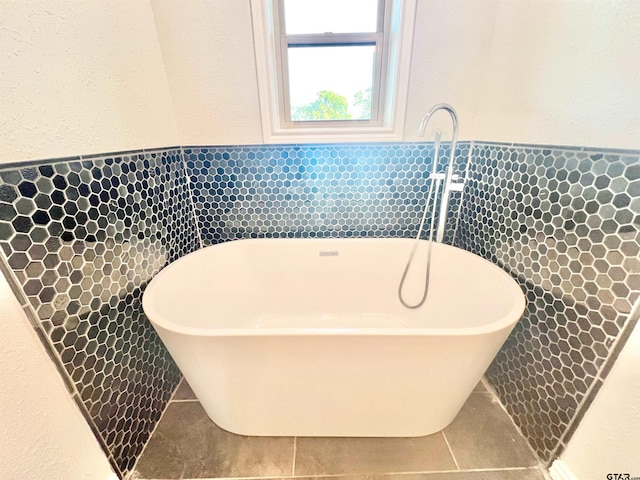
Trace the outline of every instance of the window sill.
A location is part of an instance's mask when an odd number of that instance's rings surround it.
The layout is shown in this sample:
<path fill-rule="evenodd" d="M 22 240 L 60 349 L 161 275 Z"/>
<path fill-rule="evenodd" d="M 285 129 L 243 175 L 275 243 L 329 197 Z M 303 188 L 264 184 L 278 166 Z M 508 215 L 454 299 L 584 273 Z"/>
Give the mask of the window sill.
<path fill-rule="evenodd" d="M 311 143 L 340 143 L 363 142 L 398 142 L 403 140 L 402 132 L 397 132 L 390 128 L 381 127 L 355 128 L 328 129 L 319 127 L 320 128 L 290 129 L 275 129 L 263 138 L 264 143 L 269 144 L 298 143 L 306 144 Z"/>

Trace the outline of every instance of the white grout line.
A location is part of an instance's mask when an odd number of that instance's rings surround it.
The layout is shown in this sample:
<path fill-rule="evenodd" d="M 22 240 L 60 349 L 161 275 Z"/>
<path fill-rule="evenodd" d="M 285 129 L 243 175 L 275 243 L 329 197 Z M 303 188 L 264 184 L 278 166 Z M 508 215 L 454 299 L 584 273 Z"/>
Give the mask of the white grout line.
<path fill-rule="evenodd" d="M 150 433 L 148 438 L 143 448 L 138 455 L 135 462 L 133 466 L 123 480 L 131 479 L 132 480 L 139 478 L 138 474 L 136 470 L 137 464 L 140 460 L 145 452 L 145 451 L 148 446 L 150 441 L 153 437 L 169 407 L 173 401 L 173 397 L 174 397 L 181 384 L 184 380 L 184 377 L 178 384 L 173 392 L 162 413 L 155 425 L 153 429 Z"/>
<path fill-rule="evenodd" d="M 481 383 L 482 383 L 486 390 L 487 391 L 482 393 L 487 393 L 491 394 L 493 398 L 499 399 L 499 398 L 496 391 L 492 385 L 491 385 L 485 375 L 481 379 Z"/>
<path fill-rule="evenodd" d="M 175 401 L 174 400 L 174 398 L 182 383 L 185 381 L 183 376 L 181 380 L 178 383 L 170 397 L 169 402 Z"/>
<path fill-rule="evenodd" d="M 528 440 L 522 432 L 521 428 L 516 424 L 514 419 L 508 411 L 505 405 L 501 401 L 497 392 L 494 388 L 489 382 L 484 375 L 481 380 L 491 398 L 492 403 L 499 405 L 499 406 L 508 417 L 511 423 L 516 430 L 524 440 L 527 446 L 534 457 L 537 460 L 539 468 L 540 467 L 546 470 L 545 463 L 531 445 Z"/>
<path fill-rule="evenodd" d="M 292 476 L 295 476 L 296 456 L 297 452 L 297 437 L 294 437 L 293 453 L 292 470 Z"/>
<path fill-rule="evenodd" d="M 441 432 L 445 442 L 448 448 L 455 465 L 457 470 L 460 470 L 460 467 L 455 456 L 452 448 L 448 440 L 444 431 L 445 430 L 441 431 Z"/>
<path fill-rule="evenodd" d="M 197 215 L 193 198 L 193 191 L 191 179 L 188 173 L 188 169 L 186 157 L 183 145 L 179 149 L 183 167 L 186 179 L 186 187 L 188 196 L 188 200 L 190 204 L 191 208 L 190 207 L 191 212 L 192 220 L 194 224 L 198 238 L 200 249 L 204 248 L 204 243 L 198 217 Z"/>
<path fill-rule="evenodd" d="M 473 154 L 475 146 L 474 141 L 471 141 L 469 147 L 469 151 L 465 167 L 463 189 L 461 193 L 457 210 L 455 217 L 455 225 L 451 242 L 452 245 L 455 245 L 459 225 L 460 221 L 460 217 L 462 213 L 462 208 L 464 201 L 465 197 L 466 185 L 469 181 L 469 177 L 470 167 L 473 160 Z"/>

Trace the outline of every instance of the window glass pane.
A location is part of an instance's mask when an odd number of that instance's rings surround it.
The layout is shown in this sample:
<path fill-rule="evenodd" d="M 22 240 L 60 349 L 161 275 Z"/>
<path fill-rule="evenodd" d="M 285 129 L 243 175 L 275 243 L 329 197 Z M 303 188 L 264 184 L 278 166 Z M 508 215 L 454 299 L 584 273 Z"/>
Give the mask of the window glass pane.
<path fill-rule="evenodd" d="M 371 96 L 373 85 L 375 46 L 324 46 L 322 47 L 292 47 L 288 48 L 290 98 L 292 120 L 310 120 L 371 119 Z"/>
<path fill-rule="evenodd" d="M 285 12 L 286 34 L 341 33 L 368 33 L 377 31 L 378 0 L 284 0 Z"/>

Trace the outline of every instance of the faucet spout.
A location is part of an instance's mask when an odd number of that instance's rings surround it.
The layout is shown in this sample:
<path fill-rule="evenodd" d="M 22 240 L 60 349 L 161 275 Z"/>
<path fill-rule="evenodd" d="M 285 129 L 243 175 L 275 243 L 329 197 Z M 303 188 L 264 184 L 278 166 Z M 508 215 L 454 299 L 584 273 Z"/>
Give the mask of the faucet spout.
<path fill-rule="evenodd" d="M 429 111 L 423 118 L 420 124 L 419 129 L 419 136 L 423 137 L 428 123 L 431 118 L 437 111 L 442 110 L 447 111 L 450 115 L 453 123 L 452 142 L 456 142 L 458 133 L 458 117 L 456 112 L 454 108 L 450 105 L 446 103 L 440 103 L 433 106 Z"/>
<path fill-rule="evenodd" d="M 427 126 L 431 118 L 437 111 L 444 110 L 450 114 L 452 122 L 452 130 L 451 147 L 449 159 L 447 167 L 444 173 L 444 185 L 440 203 L 436 241 L 442 242 L 443 240 L 450 194 L 453 186 L 455 190 L 461 189 L 461 184 L 452 184 L 453 181 L 457 179 L 453 172 L 454 171 L 455 153 L 457 144 L 458 130 L 458 117 L 454 108 L 450 105 L 446 103 L 440 103 L 433 106 L 423 118 L 420 124 L 418 132 L 421 138 L 423 137 Z M 433 162 L 437 162 L 436 158 Z M 434 172 L 436 167 L 434 164 Z"/>

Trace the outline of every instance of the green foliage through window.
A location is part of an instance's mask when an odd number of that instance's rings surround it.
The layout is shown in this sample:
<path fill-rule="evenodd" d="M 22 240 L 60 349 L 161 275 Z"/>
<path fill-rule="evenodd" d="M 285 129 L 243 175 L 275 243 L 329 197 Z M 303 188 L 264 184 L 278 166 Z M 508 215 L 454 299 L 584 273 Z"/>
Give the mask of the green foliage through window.
<path fill-rule="evenodd" d="M 365 119 L 370 119 L 371 113 L 371 88 L 355 93 L 353 105 L 357 111 L 353 114 L 349 109 L 349 103 L 345 97 L 337 93 L 327 90 L 319 91 L 316 99 L 312 102 L 302 106 L 292 106 L 292 120 L 299 121 L 336 120 Z"/>

